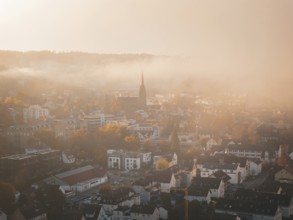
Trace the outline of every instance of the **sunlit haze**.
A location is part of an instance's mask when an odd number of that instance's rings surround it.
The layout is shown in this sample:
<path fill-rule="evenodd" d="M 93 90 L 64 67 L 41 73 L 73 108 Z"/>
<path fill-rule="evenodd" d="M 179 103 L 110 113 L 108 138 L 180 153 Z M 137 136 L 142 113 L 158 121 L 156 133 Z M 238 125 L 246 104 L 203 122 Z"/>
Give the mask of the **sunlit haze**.
<path fill-rule="evenodd" d="M 115 0 L 60 0 L 56 1 L 42 0 L 1 0 L 0 4 L 1 50 L 30 51 L 41 51 L 46 50 L 60 52 L 78 51 L 102 54 L 140 54 L 144 53 L 156 55 L 178 56 L 189 59 L 183 63 L 178 61 L 169 63 L 141 63 L 129 66 L 127 70 L 119 66 L 113 69 L 133 75 L 144 71 L 151 75 L 156 75 L 168 73 L 192 75 L 211 75 L 221 78 L 236 78 L 241 88 L 241 83 L 252 85 L 256 84 L 260 81 L 271 89 L 279 90 L 270 84 L 278 82 L 278 86 L 290 82 L 293 69 L 293 2 L 289 0 L 276 1 L 270 0 L 221 0 L 188 0 L 184 1 L 170 0 Z M 278 75 L 282 76 L 275 80 Z"/>

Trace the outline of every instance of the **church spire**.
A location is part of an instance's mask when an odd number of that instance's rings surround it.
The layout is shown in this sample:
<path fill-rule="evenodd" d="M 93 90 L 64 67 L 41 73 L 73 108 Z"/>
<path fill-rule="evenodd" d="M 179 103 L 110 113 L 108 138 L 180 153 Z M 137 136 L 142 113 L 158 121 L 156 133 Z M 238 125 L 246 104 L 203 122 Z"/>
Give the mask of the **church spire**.
<path fill-rule="evenodd" d="M 141 79 L 141 84 L 139 90 L 139 97 L 143 105 L 146 106 L 146 89 L 144 83 L 144 76 L 142 72 Z"/>
<path fill-rule="evenodd" d="M 145 86 L 144 85 L 144 76 L 142 71 L 141 80 L 141 85 Z"/>

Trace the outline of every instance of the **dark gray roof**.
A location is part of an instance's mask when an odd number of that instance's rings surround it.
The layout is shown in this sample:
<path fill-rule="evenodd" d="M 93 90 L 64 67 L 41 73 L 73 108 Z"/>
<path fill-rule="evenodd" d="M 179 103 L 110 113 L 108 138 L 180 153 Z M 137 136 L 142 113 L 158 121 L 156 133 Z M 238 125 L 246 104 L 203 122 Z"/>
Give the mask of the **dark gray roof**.
<path fill-rule="evenodd" d="M 225 171 L 219 170 L 217 171 L 211 175 L 210 176 L 210 177 L 223 179 L 224 182 L 226 182 L 230 180 L 232 178 L 224 172 Z"/>
<path fill-rule="evenodd" d="M 226 170 L 236 170 L 238 165 L 239 164 L 228 164 L 212 163 L 204 163 L 203 166 L 203 168 L 211 169 Z"/>
<path fill-rule="evenodd" d="M 102 206 L 94 204 L 83 204 L 83 213 L 86 219 L 87 220 L 95 220 L 97 219 L 102 208 Z"/>
<path fill-rule="evenodd" d="M 155 206 L 149 205 L 133 205 L 131 208 L 130 212 L 133 213 L 147 214 L 149 215 L 153 214 L 156 208 Z"/>
<path fill-rule="evenodd" d="M 273 204 L 281 206 L 290 206 L 292 199 L 292 195 L 284 195 L 261 192 L 257 192 L 252 190 L 242 189 L 238 189 L 240 190 L 237 190 L 234 196 L 235 199 L 243 201 L 257 201 L 261 203 Z"/>
<path fill-rule="evenodd" d="M 208 188 L 200 188 L 192 187 L 192 186 L 188 188 L 188 195 L 191 196 L 207 196 L 210 191 L 210 189 Z"/>
<path fill-rule="evenodd" d="M 274 204 L 269 204 L 262 202 L 252 200 L 252 201 L 241 200 L 231 199 L 226 199 L 220 198 L 216 203 L 215 211 L 216 210 L 223 210 L 233 212 L 238 212 L 256 214 L 266 215 L 270 216 L 274 216 L 278 208 L 278 205 Z"/>

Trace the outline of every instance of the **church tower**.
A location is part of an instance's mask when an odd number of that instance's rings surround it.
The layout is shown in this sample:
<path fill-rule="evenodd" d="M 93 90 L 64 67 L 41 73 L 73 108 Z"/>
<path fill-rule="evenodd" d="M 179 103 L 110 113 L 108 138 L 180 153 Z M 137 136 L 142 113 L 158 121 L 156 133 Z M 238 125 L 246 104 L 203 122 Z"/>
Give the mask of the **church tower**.
<path fill-rule="evenodd" d="M 139 98 L 143 107 L 146 107 L 146 89 L 144 83 L 144 77 L 142 72 L 141 84 L 139 90 Z"/>

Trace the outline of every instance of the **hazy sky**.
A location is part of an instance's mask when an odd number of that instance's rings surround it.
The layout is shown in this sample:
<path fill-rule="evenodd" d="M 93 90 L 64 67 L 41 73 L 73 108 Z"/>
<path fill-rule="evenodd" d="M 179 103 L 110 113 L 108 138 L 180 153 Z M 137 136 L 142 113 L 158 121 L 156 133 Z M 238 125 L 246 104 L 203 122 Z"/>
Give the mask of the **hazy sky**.
<path fill-rule="evenodd" d="M 82 51 L 100 53 L 148 53 L 160 55 L 170 55 L 191 56 L 196 59 L 198 66 L 212 70 L 231 72 L 237 71 L 254 72 L 293 72 L 293 0 L 167 0 L 0 0 L 0 49 L 15 50 L 25 50 Z"/>
<path fill-rule="evenodd" d="M 209 56 L 213 53 L 218 56 L 224 52 L 229 56 L 252 56 L 264 53 L 287 51 L 289 45 L 292 50 L 293 28 L 293 1 L 289 0 L 184 0 L 58 0 L 0 0 L 0 22 L 1 32 L 0 49 L 19 50 L 76 50 L 103 53 L 144 53 L 179 55 L 193 55 L 203 57 Z"/>

